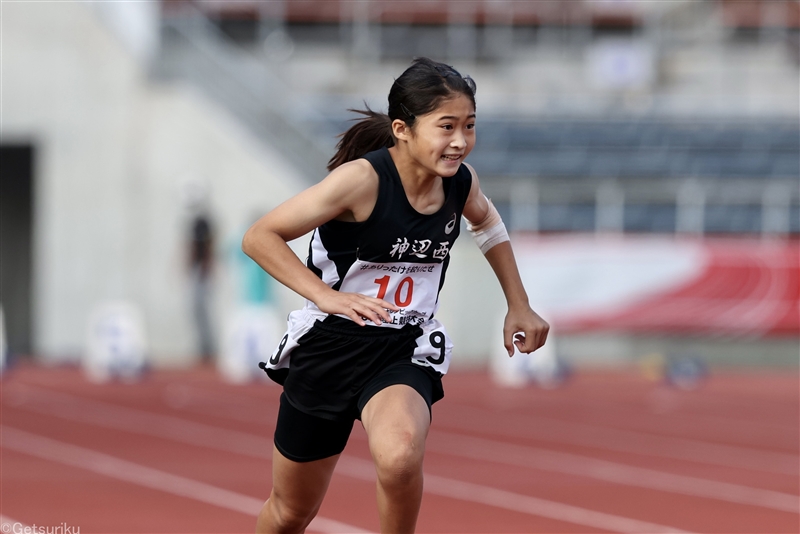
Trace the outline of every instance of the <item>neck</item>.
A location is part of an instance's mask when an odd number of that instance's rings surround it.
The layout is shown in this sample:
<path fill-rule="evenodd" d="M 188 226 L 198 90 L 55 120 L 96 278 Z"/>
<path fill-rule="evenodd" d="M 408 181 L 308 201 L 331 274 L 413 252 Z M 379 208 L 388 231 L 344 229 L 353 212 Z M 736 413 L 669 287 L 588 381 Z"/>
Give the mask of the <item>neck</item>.
<path fill-rule="evenodd" d="M 404 152 L 402 148 L 391 147 L 389 151 L 399 175 L 407 200 L 416 211 L 423 214 L 432 214 L 440 209 L 445 199 L 442 178 L 432 173 L 417 163 L 411 155 Z"/>
<path fill-rule="evenodd" d="M 388 149 L 390 154 L 399 174 L 407 195 L 412 196 L 420 196 L 425 194 L 439 185 L 441 178 L 423 167 L 401 146 L 396 145 Z"/>

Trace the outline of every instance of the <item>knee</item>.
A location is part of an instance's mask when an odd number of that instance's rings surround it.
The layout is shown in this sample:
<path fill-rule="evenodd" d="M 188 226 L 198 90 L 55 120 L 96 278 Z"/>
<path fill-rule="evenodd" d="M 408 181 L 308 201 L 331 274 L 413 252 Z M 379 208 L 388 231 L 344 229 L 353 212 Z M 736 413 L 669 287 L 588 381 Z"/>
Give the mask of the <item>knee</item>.
<path fill-rule="evenodd" d="M 415 483 L 422 473 L 422 466 L 424 454 L 424 440 L 415 438 L 411 433 L 401 435 L 400 439 L 395 439 L 376 450 L 374 455 L 378 478 L 383 487 L 402 487 Z"/>
<path fill-rule="evenodd" d="M 267 515 L 269 519 L 267 522 L 271 527 L 265 530 L 271 532 L 292 533 L 303 532 L 316 514 L 317 509 L 306 509 L 300 508 L 271 497 L 265 505 L 261 515 Z"/>

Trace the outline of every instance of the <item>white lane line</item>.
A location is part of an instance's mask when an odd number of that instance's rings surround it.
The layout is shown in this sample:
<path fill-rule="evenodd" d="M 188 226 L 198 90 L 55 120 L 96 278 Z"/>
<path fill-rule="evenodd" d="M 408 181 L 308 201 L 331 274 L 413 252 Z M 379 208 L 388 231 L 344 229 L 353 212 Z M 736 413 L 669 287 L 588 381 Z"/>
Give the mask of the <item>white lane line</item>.
<path fill-rule="evenodd" d="M 551 501 L 506 492 L 494 488 L 426 474 L 426 481 L 430 476 L 434 480 L 445 481 L 455 488 L 484 488 L 487 495 L 492 496 L 503 494 L 516 495 L 510 502 L 516 506 L 515 511 L 561 520 L 568 516 L 569 511 L 579 511 L 570 522 L 576 524 L 597 528 L 599 520 L 609 524 L 624 525 L 626 520 L 640 526 L 652 525 L 648 523 Z M 136 412 L 139 417 L 138 423 L 146 423 L 150 414 L 133 409 L 125 408 L 118 412 L 110 405 L 103 406 L 104 415 L 99 418 L 91 415 L 95 407 L 96 401 L 80 401 L 70 400 L 68 395 L 59 395 L 61 402 L 49 408 L 56 411 L 60 408 L 66 408 L 70 414 L 81 414 L 81 421 L 131 432 L 136 432 L 164 437 L 158 429 L 164 429 L 162 424 L 144 425 L 134 430 L 125 423 L 125 415 L 129 412 Z M 336 469 L 337 474 L 370 481 L 375 481 L 374 467 L 371 462 L 344 455 L 340 459 Z M 192 438 L 180 440 L 197 446 L 207 446 L 202 441 L 196 442 L 203 426 L 208 433 L 223 433 L 222 429 L 191 422 Z M 437 483 L 431 487 L 425 486 L 425 492 L 472 502 L 482 502 L 467 491 L 467 499 L 449 494 Z M 154 420 L 163 423 L 172 422 L 178 429 L 182 419 L 163 416 L 154 416 Z M 232 446 L 227 448 L 218 444 L 212 446 L 230 452 L 240 452 L 245 449 L 227 441 Z M 669 527 L 658 526 L 659 530 L 646 529 L 638 531 L 669 532 L 680 532 L 680 530 Z M 262 441 L 263 445 L 262 450 L 272 446 L 270 441 L 254 436 L 249 436 L 251 442 Z M 496 498 L 490 502 L 482 503 L 492 506 L 498 506 Z M 526 500 L 530 499 L 529 505 L 524 506 L 517 504 Z M 503 504 L 500 508 L 509 509 L 510 504 Z M 170 432 L 168 439 L 174 439 L 174 434 Z M 585 523 L 587 517 L 593 518 L 589 523 Z M 45 392 L 37 397 L 46 396 Z M 68 407 L 71 403 L 77 406 Z M 618 521 L 607 518 L 618 518 Z M 624 529 L 619 532 L 630 532 Z M 232 435 L 231 442 L 236 438 Z M 553 505 L 548 508 L 545 504 Z"/>
<path fill-rule="evenodd" d="M 0 429 L 3 447 L 25 454 L 90 471 L 119 480 L 228 509 L 255 517 L 263 504 L 259 499 L 131 462 L 89 449 L 69 444 L 3 425 Z M 438 476 L 425 474 L 425 491 L 433 494 L 591 527 L 625 533 L 684 533 L 688 531 L 595 511 Z M 369 461 L 342 456 L 337 467 L 338 472 L 359 479 L 375 482 L 374 465 Z M 328 533 L 364 533 L 368 531 L 338 521 L 318 517 L 309 525 L 310 530 Z"/>
<path fill-rule="evenodd" d="M 153 436 L 198 446 L 238 453 L 247 456 L 270 460 L 272 452 L 272 439 L 230 429 L 224 429 L 171 416 L 157 414 L 138 409 L 124 407 L 100 401 L 88 400 L 73 395 L 53 392 L 37 388 L 26 387 L 13 389 L 6 385 L 5 405 L 73 421 L 119 430 Z"/>
<path fill-rule="evenodd" d="M 631 453 L 652 457 L 658 457 L 790 476 L 796 479 L 800 464 L 800 459 L 795 455 L 736 446 L 718 444 L 683 438 L 605 427 L 593 424 L 565 421 L 536 416 L 491 413 L 483 415 L 484 409 L 449 401 L 447 408 L 468 409 L 478 417 L 484 416 L 495 426 L 491 434 L 548 441 L 555 443 L 567 443 L 591 448 Z M 473 419 L 469 418 L 464 421 L 438 417 L 437 428 L 448 427 L 452 429 L 474 431 L 475 425 Z M 217 412 L 211 415 L 246 422 L 264 424 L 264 418 L 249 417 L 239 409 L 234 417 Z M 216 395 L 215 404 L 225 403 L 234 411 L 237 405 L 251 407 L 255 400 L 244 403 L 233 403 Z M 200 414 L 208 414 L 207 409 L 198 409 L 189 401 L 178 408 Z M 187 396 L 205 398 L 203 393 L 187 386 L 185 392 Z M 518 428 L 532 428 L 536 431 L 524 433 L 509 431 L 509 427 Z M 497 417 L 507 417 L 511 422 L 507 425 L 497 423 Z M 513 421 L 512 417 L 519 417 L 519 421 Z"/>
<path fill-rule="evenodd" d="M 579 507 L 511 492 L 481 485 L 425 473 L 424 478 L 424 492 L 433 494 L 532 515 L 585 526 L 623 533 L 686 533 L 687 531 L 676 528 L 595 511 Z M 370 481 L 375 481 L 375 472 L 373 464 L 369 461 L 342 455 L 336 469 L 352 477 Z"/>
<path fill-rule="evenodd" d="M 451 401 L 446 408 L 452 413 L 453 409 L 469 412 L 469 417 L 438 417 L 438 427 L 473 432 L 479 427 L 485 433 L 503 437 L 533 439 L 558 443 L 566 443 L 580 446 L 666 458 L 787 475 L 796 478 L 800 464 L 797 455 L 760 450 L 737 446 L 723 445 L 688 439 L 610 428 L 592 424 L 569 422 L 545 417 L 493 412 L 476 406 L 461 404 Z"/>
<path fill-rule="evenodd" d="M 735 484 L 676 474 L 626 465 L 579 455 L 505 443 L 453 433 L 444 432 L 433 429 L 426 443 L 427 450 L 450 455 L 584 477 L 630 486 L 713 499 L 795 513 L 800 513 L 800 496 Z"/>
<path fill-rule="evenodd" d="M 511 444 L 432 429 L 426 445 L 427 449 L 438 453 L 590 478 L 618 484 L 755 506 L 793 513 L 800 512 L 799 496 L 764 489 L 647 469 L 573 454 L 532 447 Z M 267 459 L 272 450 L 272 440 L 247 433 L 227 430 L 170 416 L 164 416 L 94 401 L 88 401 L 69 395 L 36 390 L 20 408 L 84 423 L 164 438 L 197 446 L 206 447 L 263 459 Z"/>
<path fill-rule="evenodd" d="M 584 400 L 572 400 L 561 397 L 547 400 L 536 407 L 543 409 L 540 413 L 546 413 L 555 406 L 578 410 L 596 422 L 595 416 L 602 417 L 612 412 L 616 417 L 616 421 L 622 420 L 632 428 L 636 426 L 637 430 L 643 432 L 664 430 L 665 424 L 678 430 L 691 426 L 700 427 L 707 431 L 712 431 L 717 435 L 727 435 L 738 436 L 742 434 L 768 435 L 781 440 L 797 440 L 797 424 L 786 417 L 782 423 L 759 420 L 751 420 L 717 415 L 688 413 L 689 404 L 684 404 L 681 391 L 659 391 L 660 396 L 653 396 L 642 401 L 652 403 L 654 408 L 659 407 L 663 400 L 665 409 L 656 413 L 643 411 L 641 406 L 634 408 L 634 404 L 616 400 L 592 399 L 591 405 Z M 521 402 L 518 407 L 525 410 L 526 404 Z"/>
<path fill-rule="evenodd" d="M 680 412 L 659 412 L 655 414 L 632 410 L 629 403 L 613 400 L 594 401 L 589 407 L 584 401 L 559 398 L 557 402 L 559 406 L 597 410 L 604 413 L 611 411 L 624 415 L 623 419 L 627 422 L 634 420 L 640 425 L 653 423 L 655 418 L 659 419 L 656 432 L 663 428 L 663 424 L 671 424 L 675 422 L 697 425 L 708 429 L 741 435 L 741 433 L 764 434 L 768 433 L 783 440 L 791 438 L 797 440 L 797 424 L 793 427 L 784 420 L 782 423 L 765 421 L 761 418 L 744 418 L 724 416 L 712 414 L 691 414 Z M 273 422 L 259 406 L 269 402 L 277 409 L 277 400 L 248 394 L 244 391 L 237 391 L 236 396 L 185 386 L 169 385 L 163 391 L 164 402 L 172 411 L 198 414 L 241 422 L 263 425 Z M 749 407 L 746 402 L 730 402 L 717 399 L 705 399 L 704 402 L 712 401 L 716 406 L 726 406 L 733 409 L 739 406 Z M 778 409 L 787 403 L 778 401 L 770 409 Z M 676 398 L 681 396 L 679 392 L 663 392 Z M 648 427 L 640 427 L 637 431 L 648 432 Z"/>
<path fill-rule="evenodd" d="M 470 418 L 438 418 L 437 427 L 473 432 L 476 426 L 488 428 L 488 432 L 495 436 L 532 439 L 572 444 L 586 447 L 638 454 L 643 456 L 658 457 L 786 475 L 796 478 L 800 465 L 800 458 L 796 455 L 699 441 L 610 428 L 592 424 L 568 422 L 550 418 L 507 413 L 497 414 L 479 407 L 462 405 L 451 401 L 445 409 L 470 410 Z M 140 414 L 160 418 L 160 425 L 166 432 L 170 432 L 170 425 L 179 424 L 182 428 L 171 431 L 179 438 L 194 429 L 200 431 L 196 423 L 170 416 L 163 416 L 98 401 L 88 401 L 70 394 L 60 393 L 29 386 L 15 385 L 6 387 L 5 402 L 12 406 L 19 405 L 23 406 L 37 398 L 48 399 L 56 403 L 63 401 L 90 402 L 97 405 L 97 411 L 101 406 L 123 411 L 130 410 L 130 418 L 146 425 L 150 423 L 136 416 Z M 212 438 L 216 441 L 225 441 L 225 437 L 217 434 Z M 253 435 L 232 431 L 226 433 L 251 437 Z M 263 420 L 259 419 L 256 423 L 263 424 Z M 72 409 L 78 413 L 83 409 Z M 501 418 L 510 423 L 505 425 Z"/>
<path fill-rule="evenodd" d="M 254 521 L 263 504 L 262 500 L 187 478 L 124 460 L 99 452 L 48 438 L 3 425 L 0 429 L 3 447 L 25 454 L 97 473 L 115 479 L 213 505 L 253 517 Z M 310 526 L 311 530 L 328 533 L 365 533 L 370 532 L 338 521 L 317 516 Z"/>

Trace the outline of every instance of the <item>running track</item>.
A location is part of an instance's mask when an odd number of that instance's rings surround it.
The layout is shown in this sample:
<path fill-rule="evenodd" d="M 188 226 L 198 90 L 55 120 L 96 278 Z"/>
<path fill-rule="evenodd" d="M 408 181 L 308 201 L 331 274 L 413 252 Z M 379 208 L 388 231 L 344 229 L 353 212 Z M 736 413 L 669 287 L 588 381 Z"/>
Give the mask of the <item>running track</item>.
<path fill-rule="evenodd" d="M 427 443 L 425 491 L 418 532 L 800 532 L 798 509 L 798 375 L 791 372 L 717 373 L 698 391 L 677 391 L 624 371 L 581 373 L 562 390 L 501 390 L 490 385 L 482 372 L 456 373 L 445 378 L 446 398 L 435 406 L 433 427 Z M 256 513 L 270 489 L 270 455 L 279 388 L 265 383 L 237 386 L 222 383 L 209 367 L 186 371 L 157 371 L 135 385 L 98 385 L 87 383 L 76 369 L 21 366 L 8 371 L 2 382 L 2 431 L 0 509 L 3 521 L 28 525 L 80 527 L 81 532 L 252 532 Z M 363 431 L 357 424 L 312 532 L 377 532 L 378 526 L 374 492 L 374 476 Z"/>

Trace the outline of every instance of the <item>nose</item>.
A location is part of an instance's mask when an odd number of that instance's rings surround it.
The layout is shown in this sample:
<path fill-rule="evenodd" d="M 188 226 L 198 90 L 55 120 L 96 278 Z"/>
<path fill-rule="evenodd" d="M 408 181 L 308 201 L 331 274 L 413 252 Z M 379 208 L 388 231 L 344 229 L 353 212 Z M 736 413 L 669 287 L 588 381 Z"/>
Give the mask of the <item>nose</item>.
<path fill-rule="evenodd" d="M 456 130 L 451 139 L 450 146 L 453 148 L 461 150 L 466 147 L 466 139 L 464 135 L 460 130 Z"/>

